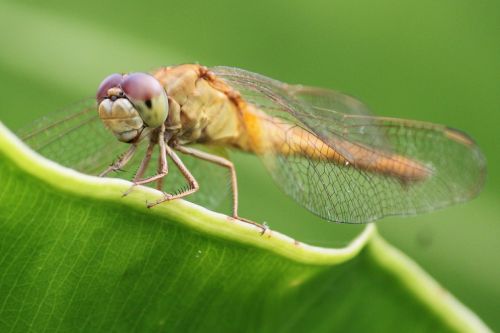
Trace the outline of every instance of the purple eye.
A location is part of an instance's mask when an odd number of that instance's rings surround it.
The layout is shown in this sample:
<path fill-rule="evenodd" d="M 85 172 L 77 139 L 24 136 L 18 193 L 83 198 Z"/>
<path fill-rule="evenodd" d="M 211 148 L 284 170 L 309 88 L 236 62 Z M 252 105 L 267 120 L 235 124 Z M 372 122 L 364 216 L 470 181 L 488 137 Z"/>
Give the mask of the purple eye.
<path fill-rule="evenodd" d="M 147 102 L 163 93 L 163 88 L 157 80 L 153 76 L 143 73 L 134 73 L 127 75 L 121 84 L 121 87 L 126 96 L 131 99 L 137 101 L 142 101 Z"/>
<path fill-rule="evenodd" d="M 122 82 L 123 76 L 123 75 L 116 73 L 110 75 L 103 80 L 100 85 L 98 89 L 96 94 L 96 98 L 98 103 L 101 103 L 104 98 L 107 97 L 107 93 L 109 89 L 115 87 L 119 87 L 121 82 Z"/>
<path fill-rule="evenodd" d="M 168 98 L 165 90 L 159 81 L 149 74 L 143 73 L 133 73 L 124 77 L 124 78 L 121 84 L 121 88 L 126 97 L 130 101 L 141 117 L 145 124 L 149 127 L 155 128 L 162 125 L 165 121 L 168 115 Z"/>

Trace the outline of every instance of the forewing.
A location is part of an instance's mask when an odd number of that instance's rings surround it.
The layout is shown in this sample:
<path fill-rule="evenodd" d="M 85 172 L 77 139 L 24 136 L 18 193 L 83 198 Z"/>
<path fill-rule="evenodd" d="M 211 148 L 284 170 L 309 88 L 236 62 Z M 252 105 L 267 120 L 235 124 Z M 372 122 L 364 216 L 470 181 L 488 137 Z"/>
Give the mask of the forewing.
<path fill-rule="evenodd" d="M 274 178 L 284 191 L 310 210 L 324 218 L 333 221 L 354 223 L 367 222 L 389 215 L 409 215 L 432 210 L 472 198 L 481 190 L 485 177 L 485 162 L 484 157 L 474 142 L 464 134 L 444 126 L 421 122 L 370 116 L 368 109 L 360 103 L 361 107 L 352 107 L 351 101 L 338 103 L 336 92 L 322 94 L 321 89 L 311 88 L 314 96 L 301 86 L 291 86 L 263 76 L 235 68 L 217 67 L 212 71 L 242 93 L 245 99 L 273 117 L 275 122 L 287 122 L 320 139 L 314 148 L 317 155 L 332 149 L 339 153 L 346 163 L 335 163 L 326 158 L 315 158 L 302 154 L 285 155 L 278 152 L 284 150 L 276 146 L 262 156 L 265 163 Z M 288 131 L 281 134 L 283 145 L 292 146 L 298 140 Z M 420 179 L 412 178 L 416 171 L 427 176 Z M 382 162 L 385 169 L 394 172 L 382 172 L 376 168 Z M 317 95 L 327 95 L 319 104 Z M 304 140 L 310 141 L 310 136 L 304 135 Z M 408 178 L 403 176 L 408 169 Z"/>
<path fill-rule="evenodd" d="M 353 97 L 335 90 L 299 85 L 291 85 L 281 84 L 283 92 L 299 100 L 304 104 L 300 109 L 295 112 L 295 116 L 303 121 L 311 127 L 317 129 L 314 131 L 325 139 L 332 138 L 331 132 L 334 131 L 339 134 L 348 135 L 350 140 L 361 142 L 365 139 L 369 139 L 370 146 L 381 148 L 389 152 L 392 148 L 390 141 L 386 139 L 383 132 L 376 126 L 365 126 L 361 129 L 346 129 L 344 122 L 346 117 L 353 116 L 357 116 L 364 117 L 364 122 L 370 124 L 373 114 L 367 105 Z M 349 158 L 349 151 L 344 149 L 343 155 Z M 331 124 L 324 126 L 323 121 L 329 119 Z M 361 135 L 358 135 L 357 131 L 362 131 Z M 343 150 L 341 146 L 336 149 Z"/>
<path fill-rule="evenodd" d="M 61 111 L 50 114 L 35 121 L 18 131 L 19 136 L 34 150 L 46 157 L 60 164 L 90 175 L 98 175 L 128 149 L 128 145 L 118 141 L 99 119 L 94 98 L 90 98 L 73 105 Z M 200 191 L 188 199 L 210 208 L 217 208 L 227 195 L 229 187 L 229 176 L 226 169 L 188 156 L 179 155 L 200 184 Z M 139 146 L 134 158 L 125 166 L 123 170 L 115 173 L 111 173 L 107 176 L 131 180 L 134 176 L 142 159 L 145 155 L 147 140 L 143 141 Z M 174 193 L 186 187 L 186 182 L 173 163 L 169 163 L 170 172 L 164 180 L 164 191 Z M 145 176 L 155 175 L 158 164 L 158 147 L 156 147 L 153 157 Z M 150 187 L 155 187 L 156 183 L 151 183 Z M 207 149 L 213 153 L 213 149 L 209 147 Z M 216 151 L 220 155 L 225 152 Z"/>
<path fill-rule="evenodd" d="M 87 174 L 96 175 L 106 168 L 121 153 L 126 150 L 127 146 L 117 140 L 103 125 L 98 116 L 95 99 L 90 98 L 59 111 L 45 116 L 33 122 L 19 131 L 19 136 L 34 150 L 44 156 L 61 164 Z"/>

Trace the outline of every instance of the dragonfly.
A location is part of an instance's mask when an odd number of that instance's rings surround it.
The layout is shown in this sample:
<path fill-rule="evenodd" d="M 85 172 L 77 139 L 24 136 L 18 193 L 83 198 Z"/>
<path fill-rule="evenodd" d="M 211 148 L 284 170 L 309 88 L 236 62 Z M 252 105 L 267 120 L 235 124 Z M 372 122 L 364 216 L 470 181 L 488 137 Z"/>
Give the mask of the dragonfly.
<path fill-rule="evenodd" d="M 185 64 L 159 68 L 151 72 L 117 73 L 106 77 L 99 86 L 95 99 L 78 105 L 69 111 L 37 121 L 21 136 L 27 143 L 42 154 L 81 171 L 103 177 L 122 170 L 140 154 L 138 166 L 132 176 L 132 186 L 153 185 L 163 193 L 162 198 L 146 204 L 150 208 L 166 202 L 186 197 L 200 191 L 200 178 L 211 179 L 209 197 L 216 197 L 230 187 L 232 195 L 232 218 L 259 225 L 239 216 L 237 176 L 235 166 L 224 152 L 233 149 L 253 154 L 259 157 L 278 186 L 299 204 L 325 220 L 344 223 L 366 223 L 391 215 L 411 215 L 431 211 L 472 199 L 482 190 L 486 175 L 486 161 L 477 144 L 466 134 L 450 127 L 427 122 L 375 116 L 365 104 L 355 98 L 335 90 L 284 83 L 243 69 L 220 66 L 208 68 L 197 64 Z M 185 183 L 179 189 L 164 190 L 172 169 L 171 162 Z M 221 177 L 217 170 L 225 170 L 230 186 Z M 111 165 L 102 165 L 112 156 L 117 157 Z M 183 163 L 189 157 L 194 163 Z"/>

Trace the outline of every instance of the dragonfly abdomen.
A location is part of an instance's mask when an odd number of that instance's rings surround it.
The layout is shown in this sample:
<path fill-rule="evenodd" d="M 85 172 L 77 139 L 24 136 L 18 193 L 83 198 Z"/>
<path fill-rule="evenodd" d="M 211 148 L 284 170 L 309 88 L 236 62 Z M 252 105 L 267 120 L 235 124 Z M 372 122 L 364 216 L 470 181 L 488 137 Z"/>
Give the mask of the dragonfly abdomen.
<path fill-rule="evenodd" d="M 316 161 L 323 161 L 336 164 L 343 167 L 354 167 L 366 171 L 396 178 L 403 182 L 407 182 L 425 180 L 433 171 L 421 163 L 402 156 L 388 152 L 384 152 L 358 144 L 338 139 L 328 144 L 315 134 L 297 125 L 291 124 L 284 120 L 270 116 L 249 106 L 244 114 L 244 121 L 249 130 L 247 132 L 250 150 L 257 154 L 277 154 L 290 157 L 299 156 Z"/>

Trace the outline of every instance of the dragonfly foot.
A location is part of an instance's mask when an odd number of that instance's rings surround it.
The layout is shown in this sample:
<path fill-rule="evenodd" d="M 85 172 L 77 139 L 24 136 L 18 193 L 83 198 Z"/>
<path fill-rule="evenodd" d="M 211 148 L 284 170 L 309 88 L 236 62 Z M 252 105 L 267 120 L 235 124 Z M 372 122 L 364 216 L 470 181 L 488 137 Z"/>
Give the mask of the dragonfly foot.
<path fill-rule="evenodd" d="M 164 193 L 164 197 L 163 198 L 150 203 L 146 202 L 147 204 L 147 208 L 151 208 L 155 206 L 164 202 L 170 201 L 174 199 L 176 199 L 176 197 L 168 193 Z"/>
<path fill-rule="evenodd" d="M 130 194 L 132 191 L 138 184 L 134 183 L 122 194 L 122 197 L 124 197 Z"/>
<path fill-rule="evenodd" d="M 123 169 L 114 165 L 112 165 L 98 175 L 100 177 L 104 177 L 108 175 L 108 174 L 112 172 L 115 173 L 121 172 L 125 172 L 127 171 Z"/>
<path fill-rule="evenodd" d="M 261 229 L 261 230 L 260 234 L 263 235 L 267 232 L 266 231 L 270 230 L 269 226 L 265 223 L 261 224 L 251 220 L 237 216 L 233 216 L 233 218 L 242 222 L 250 224 L 255 226 Z"/>

